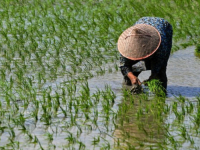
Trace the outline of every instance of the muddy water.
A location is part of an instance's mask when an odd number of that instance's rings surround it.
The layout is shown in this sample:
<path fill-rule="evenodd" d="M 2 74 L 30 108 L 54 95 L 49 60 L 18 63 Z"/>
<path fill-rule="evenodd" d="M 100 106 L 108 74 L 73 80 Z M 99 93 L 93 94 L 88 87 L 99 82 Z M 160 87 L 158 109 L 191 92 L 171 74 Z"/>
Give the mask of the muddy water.
<path fill-rule="evenodd" d="M 167 74 L 168 78 L 168 88 L 167 86 L 168 93 L 168 97 L 166 100 L 166 104 L 174 101 L 174 97 L 181 95 L 191 100 L 200 94 L 200 59 L 194 56 L 194 47 L 189 47 L 186 49 L 177 51 L 171 55 L 168 64 Z M 106 85 L 110 85 L 113 90 L 117 96 L 114 107 L 117 110 L 119 106 L 123 102 L 121 101 L 122 95 L 121 97 L 122 81 L 122 76 L 120 70 L 116 73 L 109 74 L 89 80 L 90 89 L 95 90 L 96 88 L 103 89 Z M 125 123 L 124 125 L 126 132 L 128 132 L 137 139 L 141 139 L 142 142 L 146 137 L 144 133 L 140 132 L 136 124 L 136 118 L 132 117 L 136 111 L 137 107 L 136 109 L 128 112 L 130 121 L 129 123 Z M 147 140 L 146 145 L 152 145 L 153 148 L 155 143 L 164 138 L 161 133 L 157 134 L 155 130 L 155 139 L 151 140 L 146 139 Z M 150 74 L 150 71 L 146 71 L 139 74 L 139 79 L 142 81 L 148 78 Z M 176 132 L 179 128 L 171 126 L 169 133 L 175 137 L 175 139 L 179 137 Z M 122 138 L 123 131 L 121 131 L 118 129 L 113 132 L 108 134 L 113 134 L 117 138 Z M 151 116 L 147 116 L 149 117 L 143 118 L 143 121 L 147 121 L 153 128 L 157 128 L 155 123 L 151 121 Z M 169 124 L 177 118 L 173 115 L 175 114 L 171 114 L 167 117 L 165 122 Z M 194 143 L 196 143 L 196 146 L 199 146 L 199 138 L 194 138 Z M 185 126 L 190 126 L 190 122 L 186 120 L 184 123 Z M 182 147 L 186 147 L 190 145 L 190 143 L 185 142 Z M 129 143 L 136 143 L 134 140 Z M 137 149 L 137 143 L 136 147 Z"/>

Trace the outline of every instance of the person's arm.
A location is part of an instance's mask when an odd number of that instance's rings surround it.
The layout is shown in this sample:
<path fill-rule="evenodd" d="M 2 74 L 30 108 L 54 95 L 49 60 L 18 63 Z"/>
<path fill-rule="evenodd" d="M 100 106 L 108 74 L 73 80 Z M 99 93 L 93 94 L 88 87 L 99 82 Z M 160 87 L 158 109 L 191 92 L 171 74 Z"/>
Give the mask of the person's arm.
<path fill-rule="evenodd" d="M 132 73 L 132 65 L 138 62 L 139 61 L 135 61 L 128 59 L 124 57 L 120 54 L 120 68 L 123 75 L 123 76 L 127 76 L 131 81 L 132 84 L 138 84 L 140 85 L 141 83 L 137 77 Z"/>

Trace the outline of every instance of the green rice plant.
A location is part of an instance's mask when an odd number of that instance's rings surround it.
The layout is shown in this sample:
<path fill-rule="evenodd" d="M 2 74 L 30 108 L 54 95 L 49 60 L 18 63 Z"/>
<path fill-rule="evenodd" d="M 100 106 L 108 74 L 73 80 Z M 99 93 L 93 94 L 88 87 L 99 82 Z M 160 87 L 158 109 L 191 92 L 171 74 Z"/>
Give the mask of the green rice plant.
<path fill-rule="evenodd" d="M 166 97 L 165 89 L 162 87 L 162 83 L 158 80 L 154 79 L 147 82 L 148 87 L 151 92 L 155 93 L 156 96 L 161 97 Z"/>
<path fill-rule="evenodd" d="M 98 104 L 100 100 L 100 96 L 101 92 L 98 88 L 97 91 L 94 93 L 93 93 L 91 97 L 93 98 L 93 102 L 95 106 L 96 105 Z"/>
<path fill-rule="evenodd" d="M 15 149 L 19 149 L 20 145 L 20 142 L 16 141 L 14 141 L 14 140 L 9 138 L 9 140 L 7 140 L 11 143 L 6 144 L 7 149 L 8 148 Z"/>
<path fill-rule="evenodd" d="M 200 107 L 197 107 L 197 111 L 193 116 L 192 114 L 192 119 L 194 123 L 194 124 L 198 129 L 200 126 Z"/>
<path fill-rule="evenodd" d="M 181 95 L 177 96 L 175 96 L 176 99 L 180 102 L 182 103 L 180 104 L 184 104 L 188 101 L 189 101 L 187 98 Z"/>
<path fill-rule="evenodd" d="M 50 101 L 46 103 L 48 104 L 45 103 L 41 105 L 43 106 L 41 106 L 43 111 L 43 113 L 41 117 L 41 122 L 42 120 L 45 124 L 45 125 L 49 126 L 47 125 L 51 125 L 52 121 L 51 118 L 52 120 L 52 114 L 51 110 L 52 106 L 52 103 Z M 49 98 L 48 98 L 48 100 L 51 100 Z"/>
<path fill-rule="evenodd" d="M 140 102 L 144 101 L 142 100 L 147 101 L 149 98 L 147 93 L 146 93 L 141 93 L 139 96 Z"/>
<path fill-rule="evenodd" d="M 189 102 L 189 105 L 186 105 L 186 108 L 187 114 L 192 114 L 194 110 L 194 106 L 192 102 Z"/>
<path fill-rule="evenodd" d="M 99 135 L 96 139 L 96 137 L 93 138 L 92 145 L 94 145 L 94 146 L 98 144 L 100 142 L 100 138 Z"/>
<path fill-rule="evenodd" d="M 79 145 L 78 149 L 81 149 L 79 150 L 84 149 L 86 148 L 86 147 L 84 143 L 79 141 L 77 142 Z"/>
<path fill-rule="evenodd" d="M 183 123 L 184 119 L 185 116 L 181 113 L 183 112 L 175 111 L 174 113 L 177 119 L 176 121 L 180 124 L 181 123 Z"/>
<path fill-rule="evenodd" d="M 94 116 L 92 122 L 94 126 L 98 127 L 98 121 L 97 123 L 98 119 L 98 111 L 96 111 Z"/>
<path fill-rule="evenodd" d="M 69 135 L 67 136 L 69 137 L 64 138 L 68 141 L 69 145 L 76 143 L 77 140 L 76 137 L 72 136 L 74 135 L 68 131 L 67 131 Z"/>
<path fill-rule="evenodd" d="M 187 131 L 185 127 L 183 126 L 180 127 L 181 136 L 186 140 L 188 135 L 187 136 Z"/>
<path fill-rule="evenodd" d="M 195 56 L 200 57 L 200 44 L 197 44 L 195 50 Z"/>
<path fill-rule="evenodd" d="M 14 133 L 14 128 L 12 127 L 8 124 L 9 132 L 10 138 L 9 139 L 13 140 L 16 136 L 15 131 Z"/>
<path fill-rule="evenodd" d="M 45 150 L 44 149 L 42 146 L 42 145 L 37 137 L 35 136 L 33 144 L 34 143 L 39 144 L 39 146 L 41 150 Z"/>
<path fill-rule="evenodd" d="M 173 102 L 172 109 L 172 111 L 177 112 L 178 104 L 177 102 Z"/>
<path fill-rule="evenodd" d="M 192 136 L 188 136 L 188 140 L 189 140 L 191 145 L 193 146 L 194 144 L 194 139 L 190 137 Z"/>
<path fill-rule="evenodd" d="M 75 128 L 79 125 L 80 127 L 77 133 L 76 140 L 68 149 L 85 149 L 87 144 L 92 146 L 87 140 L 80 142 L 81 134 L 88 132 L 88 136 L 93 136 L 94 130 L 100 130 L 97 136 L 101 139 L 100 144 L 96 144 L 95 148 L 100 149 L 112 149 L 112 144 L 109 139 L 109 146 L 105 138 L 104 142 L 101 137 L 105 135 L 103 130 L 110 132 L 111 128 L 125 128 L 119 125 L 121 123 L 126 126 L 136 119 L 138 113 L 138 122 L 142 122 L 140 126 L 142 131 L 146 136 L 150 136 L 150 132 L 144 127 L 145 117 L 152 114 L 153 121 L 157 124 L 161 124 L 165 117 L 171 113 L 181 120 L 188 118 L 192 118 L 191 124 L 195 126 L 195 132 L 198 132 L 198 104 L 190 102 L 185 98 L 174 99 L 176 103 L 167 106 L 162 103 L 163 99 L 159 98 L 155 99 L 144 95 L 134 97 L 127 91 L 121 94 L 122 100 L 116 101 L 118 94 L 112 92 L 112 88 L 103 90 L 98 90 L 93 94 L 89 86 L 82 87 L 82 83 L 86 82 L 97 75 L 103 75 L 106 73 L 111 73 L 119 69 L 117 62 L 119 58 L 116 48 L 117 39 L 123 30 L 130 26 L 139 18 L 145 16 L 156 16 L 165 18 L 172 24 L 174 29 L 173 44 L 172 50 L 175 51 L 198 43 L 198 37 L 200 30 L 197 25 L 200 23 L 199 12 L 199 2 L 195 0 L 192 3 L 188 0 L 183 3 L 176 1 L 157 1 L 159 0 L 147 1 L 141 0 L 131 1 L 125 0 L 122 4 L 120 0 L 112 1 L 94 1 L 52 0 L 18 1 L 9 0 L 1 2 L 0 43 L 1 60 L 0 61 L 1 69 L 0 74 L 1 80 L 4 84 L 0 85 L 1 94 L 0 109 L 1 114 L 0 116 L 2 132 L 8 131 L 8 133 L 12 131 L 16 133 L 16 128 L 24 129 L 24 133 L 31 140 L 19 142 L 14 138 L 7 141 L 3 149 L 23 149 L 24 143 L 32 148 L 31 139 L 34 144 L 39 144 L 37 148 L 42 149 L 52 149 L 55 147 L 50 143 L 44 144 L 37 139 L 46 138 L 42 135 L 33 136 L 27 130 L 23 120 L 27 121 L 32 120 L 37 123 L 36 132 L 39 127 L 44 133 L 47 129 L 40 128 L 40 125 L 55 128 L 59 127 L 61 138 L 65 133 L 65 129 L 70 131 L 69 127 Z M 131 135 L 125 134 L 124 140 L 120 140 L 118 144 L 125 145 L 131 149 L 138 148 L 134 142 L 130 142 Z M 170 149 L 179 149 L 183 144 L 172 135 L 168 135 L 173 139 L 168 141 Z M 137 143 L 141 143 L 141 149 L 154 148 L 154 144 L 161 145 L 158 141 L 150 145 L 138 139 Z M 192 140 L 193 136 L 186 136 L 187 140 L 195 145 L 196 141 Z M 185 121 L 177 122 L 171 125 L 177 127 Z M 168 149 L 167 141 L 161 149 Z M 13 129 L 4 128 L 9 123 Z M 59 142 L 59 149 L 65 148 Z M 5 134 L 1 134 L 1 139 L 5 138 Z M 90 126 L 83 128 L 87 122 Z M 186 132 L 194 132 L 191 125 L 191 130 Z M 131 114 L 129 114 L 131 110 L 136 110 Z M 121 144 L 126 140 L 128 144 Z M 154 130 L 163 130 L 160 127 Z M 184 14 L 190 14 L 186 18 Z M 13 123 L 17 128 L 12 127 Z M 147 100 L 151 98 L 154 100 Z"/>
<path fill-rule="evenodd" d="M 47 139 L 51 144 L 53 140 L 53 134 L 52 134 L 48 132 L 47 134 L 46 132 Z"/>
<path fill-rule="evenodd" d="M 33 137 L 30 132 L 27 131 L 26 134 L 28 137 L 29 142 L 32 142 L 33 138 Z"/>

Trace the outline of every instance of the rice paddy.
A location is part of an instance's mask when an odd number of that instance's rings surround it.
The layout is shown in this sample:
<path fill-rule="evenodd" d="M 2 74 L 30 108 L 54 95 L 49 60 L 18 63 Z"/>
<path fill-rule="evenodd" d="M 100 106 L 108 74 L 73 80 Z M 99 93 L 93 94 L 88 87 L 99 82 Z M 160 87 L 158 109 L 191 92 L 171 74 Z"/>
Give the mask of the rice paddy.
<path fill-rule="evenodd" d="M 123 31 L 141 17 L 146 16 L 153 16 L 165 18 L 172 24 L 174 31 L 172 52 L 174 52 L 192 45 L 198 45 L 200 30 L 199 2 L 186 0 L 182 1 L 161 1 L 155 0 L 147 2 L 143 0 L 106 1 L 62 0 L 6 0 L 1 2 L 0 9 L 0 92 L 0 149 L 104 149 L 200 149 L 200 93 L 196 92 L 192 98 L 179 94 L 175 94 L 169 98 L 163 96 L 161 90 L 155 88 L 152 82 L 150 86 L 155 94 L 149 92 L 134 96 L 132 95 L 120 85 L 122 76 L 119 77 L 120 71 L 118 67 L 119 57 L 116 44 L 119 36 Z M 118 88 L 116 89 L 111 81 L 116 82 Z"/>

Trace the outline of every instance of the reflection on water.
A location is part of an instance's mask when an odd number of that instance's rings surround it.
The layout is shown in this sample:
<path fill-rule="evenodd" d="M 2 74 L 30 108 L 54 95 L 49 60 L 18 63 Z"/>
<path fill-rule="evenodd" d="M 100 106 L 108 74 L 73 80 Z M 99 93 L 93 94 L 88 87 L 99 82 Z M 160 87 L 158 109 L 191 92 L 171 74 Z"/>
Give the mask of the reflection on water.
<path fill-rule="evenodd" d="M 145 101 L 143 100 L 141 104 L 140 100 L 136 97 L 138 96 L 134 96 L 134 101 L 133 105 L 130 101 L 125 101 L 118 107 L 122 108 L 123 106 L 121 105 L 132 105 L 132 108 L 129 108 L 127 112 L 123 115 L 119 115 L 118 120 L 118 126 L 114 132 L 114 135 L 116 139 L 115 142 L 115 148 L 118 149 L 135 149 L 133 148 L 140 149 L 150 148 L 157 149 L 162 147 L 160 146 L 164 143 L 165 139 L 165 135 L 164 137 L 166 131 L 162 128 L 165 126 L 163 121 L 159 121 L 159 117 L 156 116 L 159 114 L 159 108 L 157 109 L 151 109 L 152 105 L 156 106 L 157 104 L 162 105 L 165 103 L 161 103 L 155 100 L 156 101 Z M 120 140 L 120 144 L 118 145 L 116 140 Z M 162 119 L 164 120 L 164 116 Z"/>

